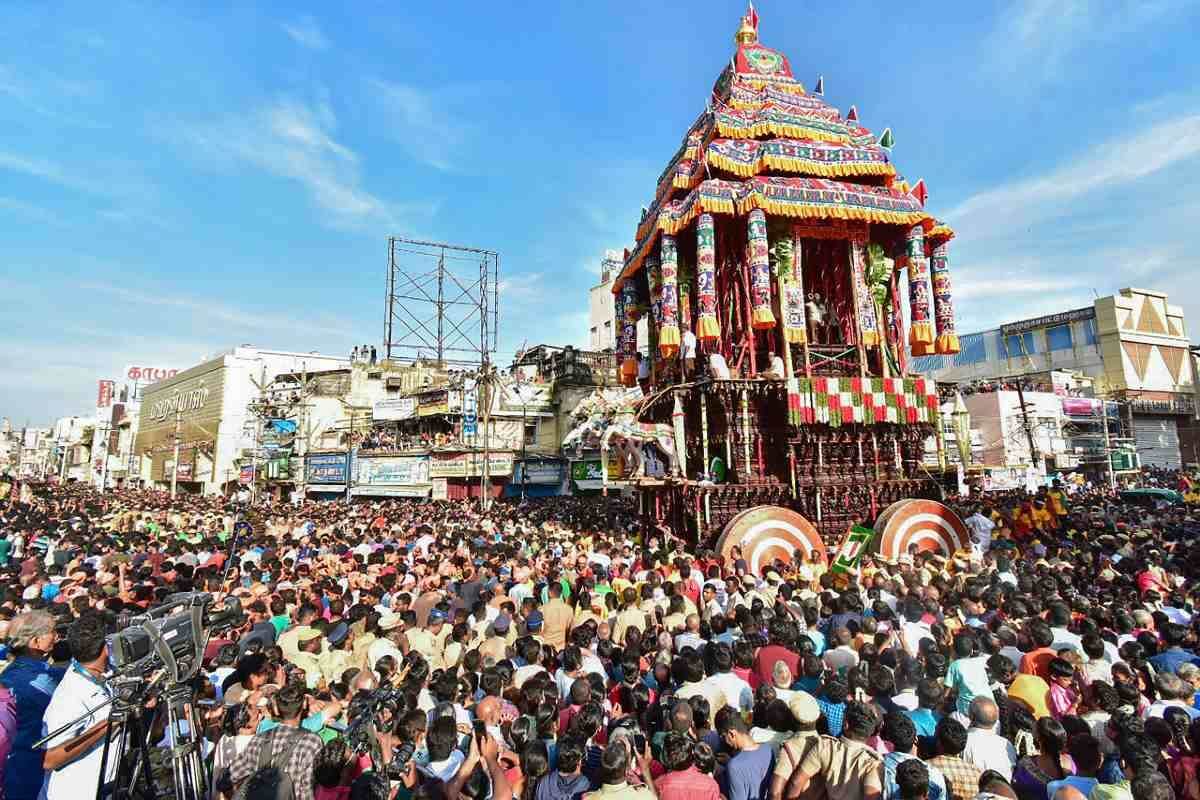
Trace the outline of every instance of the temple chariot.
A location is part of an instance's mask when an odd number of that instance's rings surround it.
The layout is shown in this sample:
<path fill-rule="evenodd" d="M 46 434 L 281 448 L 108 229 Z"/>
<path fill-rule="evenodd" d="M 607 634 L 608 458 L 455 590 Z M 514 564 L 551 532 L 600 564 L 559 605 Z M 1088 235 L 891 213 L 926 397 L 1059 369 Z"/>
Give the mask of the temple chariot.
<path fill-rule="evenodd" d="M 736 32 L 736 50 L 663 173 L 613 286 L 622 383 L 641 389 L 639 402 L 600 433 L 602 449 L 618 454 L 625 481 L 638 495 L 646 522 L 732 556 L 736 547 L 754 572 L 775 561 L 835 548 L 855 523 L 875 528 L 873 548 L 889 559 L 923 548 L 953 553 L 968 542 L 962 520 L 940 502 L 940 476 L 924 466 L 927 441 L 941 447 L 938 386 L 908 369 L 911 355 L 958 352 L 949 272 L 951 229 L 927 212 L 924 181 L 909 183 L 894 168 L 890 128 L 878 135 L 865 128 L 854 105 L 843 111 L 824 100 L 823 78 L 808 89 L 794 76 L 788 57 L 759 43 L 757 14 L 751 9 Z"/>

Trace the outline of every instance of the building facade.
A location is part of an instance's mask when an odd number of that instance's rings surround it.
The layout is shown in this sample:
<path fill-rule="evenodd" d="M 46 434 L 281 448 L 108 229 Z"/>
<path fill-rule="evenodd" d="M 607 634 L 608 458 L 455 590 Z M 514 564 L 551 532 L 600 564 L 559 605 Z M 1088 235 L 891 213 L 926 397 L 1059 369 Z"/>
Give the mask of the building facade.
<path fill-rule="evenodd" d="M 608 249 L 602 262 L 600 282 L 589 290 L 589 319 L 588 350 L 597 352 L 615 349 L 615 310 L 612 292 L 612 283 L 615 272 L 620 269 L 623 259 L 618 251 Z"/>
<path fill-rule="evenodd" d="M 1068 388 L 1054 383 L 1054 372 L 1091 379 L 1094 397 L 1121 402 L 1140 463 L 1169 468 L 1181 466 L 1180 432 L 1195 429 L 1197 381 L 1183 311 L 1162 292 L 1127 287 L 1113 295 L 1096 299 L 1092 305 L 1045 316 L 1006 323 L 993 329 L 960 336 L 962 351 L 954 356 L 924 356 L 911 359 L 911 368 L 942 380 L 964 383 L 1021 378 L 1027 386 L 1046 388 L 1064 398 L 1073 394 Z"/>
<path fill-rule="evenodd" d="M 249 406 L 260 397 L 262 389 L 278 374 L 306 369 L 319 370 L 346 366 L 349 359 L 310 353 L 295 353 L 241 345 L 144 389 L 134 445 L 141 482 L 165 489 L 174 482 L 182 491 L 209 494 L 218 493 L 247 478 L 243 470 L 250 469 L 250 481 L 258 461 L 258 421 Z"/>

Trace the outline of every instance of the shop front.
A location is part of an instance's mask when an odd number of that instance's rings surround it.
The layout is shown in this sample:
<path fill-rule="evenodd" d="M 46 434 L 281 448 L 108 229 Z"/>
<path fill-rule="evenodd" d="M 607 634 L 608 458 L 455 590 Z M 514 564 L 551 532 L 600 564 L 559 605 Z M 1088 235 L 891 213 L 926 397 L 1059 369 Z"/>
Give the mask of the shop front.
<path fill-rule="evenodd" d="M 431 464 L 429 455 L 385 456 L 372 456 L 354 455 L 351 459 L 351 473 L 353 477 L 350 489 L 351 496 L 429 498 L 431 490 Z"/>
<path fill-rule="evenodd" d="M 512 480 L 505 486 L 504 497 L 521 497 L 534 498 L 555 496 L 562 493 L 564 463 L 561 459 L 538 458 L 530 458 L 515 464 Z"/>
<path fill-rule="evenodd" d="M 514 457 L 512 452 L 503 451 L 489 453 L 486 459 L 482 451 L 468 451 L 453 453 L 431 453 L 430 458 L 430 478 L 438 483 L 439 489 L 434 493 L 435 499 L 441 493 L 440 482 L 445 481 L 445 499 L 452 500 L 482 497 L 482 479 L 486 463 L 490 497 L 504 497 L 505 487 L 510 481 L 514 467 Z"/>
<path fill-rule="evenodd" d="M 345 452 L 310 454 L 305 457 L 305 492 L 310 495 L 345 495 L 349 468 L 349 454 Z"/>
<path fill-rule="evenodd" d="M 601 492 L 604 488 L 604 470 L 599 453 L 570 462 L 569 466 L 570 488 L 573 494 L 593 494 Z M 608 489 L 621 488 L 626 485 L 626 477 L 623 473 L 623 465 L 618 455 L 614 453 L 609 455 L 608 466 Z"/>

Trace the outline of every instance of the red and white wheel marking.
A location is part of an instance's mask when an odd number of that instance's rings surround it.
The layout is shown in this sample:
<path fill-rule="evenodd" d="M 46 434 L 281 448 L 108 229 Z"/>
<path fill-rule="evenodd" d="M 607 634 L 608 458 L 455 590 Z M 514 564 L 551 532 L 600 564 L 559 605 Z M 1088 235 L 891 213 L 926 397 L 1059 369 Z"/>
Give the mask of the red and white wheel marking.
<path fill-rule="evenodd" d="M 815 526 L 803 516 L 789 509 L 765 504 L 743 511 L 728 522 L 717 542 L 716 550 L 729 562 L 734 546 L 739 548 L 752 573 L 758 575 L 778 558 L 791 562 L 798 551 L 805 555 L 816 550 L 825 559 L 826 549 Z"/>
<path fill-rule="evenodd" d="M 965 525 L 955 512 L 937 501 L 920 499 L 905 499 L 897 502 L 888 507 L 878 518 L 875 525 L 877 536 L 874 549 L 887 560 L 894 560 L 913 550 L 940 552 L 948 556 L 970 547 L 970 537 Z"/>

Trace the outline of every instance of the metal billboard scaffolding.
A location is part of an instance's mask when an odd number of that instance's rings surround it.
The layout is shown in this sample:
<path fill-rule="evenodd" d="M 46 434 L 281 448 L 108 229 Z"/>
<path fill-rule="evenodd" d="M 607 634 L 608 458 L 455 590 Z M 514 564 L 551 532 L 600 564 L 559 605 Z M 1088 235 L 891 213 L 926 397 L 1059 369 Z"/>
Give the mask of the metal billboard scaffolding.
<path fill-rule="evenodd" d="M 435 358 L 438 363 L 480 367 L 489 363 L 496 348 L 498 326 L 498 273 L 500 257 L 497 252 L 455 245 L 389 237 L 389 248 L 383 346 L 385 358 Z"/>

